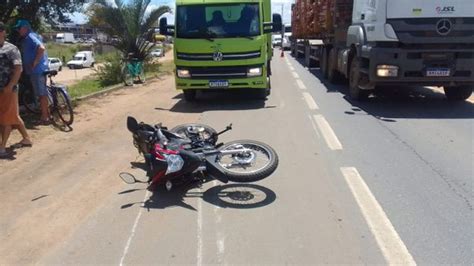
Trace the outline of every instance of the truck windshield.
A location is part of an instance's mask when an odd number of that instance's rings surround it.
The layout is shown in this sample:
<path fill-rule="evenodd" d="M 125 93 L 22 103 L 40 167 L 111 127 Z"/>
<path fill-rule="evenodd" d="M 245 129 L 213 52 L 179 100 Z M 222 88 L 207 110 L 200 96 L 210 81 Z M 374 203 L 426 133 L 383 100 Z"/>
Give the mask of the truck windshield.
<path fill-rule="evenodd" d="M 177 38 L 219 38 L 250 37 L 260 35 L 259 9 L 258 4 L 242 3 L 240 4 L 201 5 L 183 6 L 178 7 L 177 12 Z"/>

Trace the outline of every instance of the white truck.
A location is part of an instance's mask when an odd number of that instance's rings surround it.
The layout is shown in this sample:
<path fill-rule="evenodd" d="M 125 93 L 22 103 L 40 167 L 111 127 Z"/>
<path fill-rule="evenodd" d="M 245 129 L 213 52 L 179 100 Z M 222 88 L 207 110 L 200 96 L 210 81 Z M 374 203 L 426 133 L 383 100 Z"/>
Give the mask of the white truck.
<path fill-rule="evenodd" d="M 80 51 L 76 53 L 72 59 L 73 60 L 68 61 L 66 65 L 71 69 L 83 68 L 88 67 L 94 67 L 95 62 L 94 53 L 91 51 Z"/>
<path fill-rule="evenodd" d="M 56 36 L 56 42 L 61 43 L 74 43 L 76 42 L 74 37 L 73 33 L 57 33 Z"/>
<path fill-rule="evenodd" d="M 443 87 L 447 98 L 451 100 L 465 100 L 471 96 L 474 83 L 474 1 L 468 0 L 315 0 L 311 9 L 307 5 L 309 1 L 297 0 L 292 9 L 292 53 L 299 57 L 304 57 L 304 63 L 310 67 L 319 63 L 323 76 L 333 82 L 343 78 L 348 78 L 350 96 L 356 100 L 363 100 L 379 86 L 391 85 L 418 86 L 438 86 Z M 308 10 L 313 10 L 311 15 Z"/>

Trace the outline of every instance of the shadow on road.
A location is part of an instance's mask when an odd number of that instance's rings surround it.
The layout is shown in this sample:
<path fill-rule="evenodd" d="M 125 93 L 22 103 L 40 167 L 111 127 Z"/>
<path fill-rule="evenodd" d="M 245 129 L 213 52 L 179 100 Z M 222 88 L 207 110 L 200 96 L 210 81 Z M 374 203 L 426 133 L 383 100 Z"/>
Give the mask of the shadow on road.
<path fill-rule="evenodd" d="M 204 192 L 195 190 L 202 187 L 202 182 L 195 182 L 174 188 L 169 192 L 162 185 L 144 202 L 136 202 L 122 205 L 121 209 L 129 208 L 136 204 L 143 204 L 143 208 L 149 209 L 163 209 L 171 207 L 180 207 L 194 211 L 198 210 L 184 201 L 187 198 L 201 198 L 206 202 L 222 208 L 251 209 L 267 206 L 276 200 L 276 195 L 273 191 L 263 186 L 252 184 L 232 184 L 218 185 L 210 188 Z M 126 194 L 140 189 L 134 189 L 121 192 L 118 194 Z M 204 182 L 209 182 L 209 179 Z"/>
<path fill-rule="evenodd" d="M 386 122 L 396 122 L 396 118 L 413 119 L 467 119 L 474 118 L 474 104 L 468 101 L 453 102 L 446 99 L 443 92 L 434 90 L 426 87 L 404 87 L 400 86 L 394 87 L 380 87 L 367 101 L 355 101 L 350 98 L 348 88 L 347 81 L 342 81 L 337 84 L 332 84 L 323 78 L 322 74 L 319 68 L 312 68 L 308 70 L 312 74 L 325 86 L 328 93 L 338 92 L 342 94 L 344 99 L 352 105 L 352 108 L 343 112 L 348 115 L 371 115 Z M 298 59 L 299 64 L 304 63 Z"/>
<path fill-rule="evenodd" d="M 167 110 L 172 112 L 185 113 L 200 113 L 206 111 L 218 111 L 249 110 L 272 108 L 277 106 L 268 106 L 264 100 L 255 99 L 255 96 L 251 93 L 243 91 L 211 91 L 198 94 L 198 99 L 194 102 L 188 102 L 183 99 L 181 94 L 175 97 L 175 99 L 180 99 L 174 106 L 168 109 L 157 107 L 154 109 L 159 110 Z"/>

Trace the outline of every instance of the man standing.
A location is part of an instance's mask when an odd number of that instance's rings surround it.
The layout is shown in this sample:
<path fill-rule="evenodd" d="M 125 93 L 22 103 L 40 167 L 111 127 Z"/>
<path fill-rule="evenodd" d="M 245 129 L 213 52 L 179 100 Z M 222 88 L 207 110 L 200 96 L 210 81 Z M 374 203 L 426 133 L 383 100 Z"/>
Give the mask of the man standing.
<path fill-rule="evenodd" d="M 48 105 L 48 94 L 46 86 L 46 76 L 42 74 L 48 69 L 46 49 L 38 35 L 32 32 L 31 27 L 28 21 L 23 19 L 19 19 L 14 28 L 18 30 L 20 36 L 22 37 L 21 46 L 23 62 L 23 68 L 25 72 L 29 77 L 32 85 L 35 91 L 35 95 L 39 97 L 41 112 L 41 124 L 50 124 L 49 117 L 50 117 Z"/>
<path fill-rule="evenodd" d="M 6 41 L 6 29 L 4 24 L 0 21 L 0 130 L 1 135 L 0 148 L 0 157 L 4 157 L 9 155 L 5 148 L 12 129 L 15 128 L 19 130 L 23 138 L 21 142 L 15 145 L 16 147 L 31 146 L 32 143 L 28 135 L 23 121 L 19 115 L 18 96 L 18 89 L 17 84 L 22 72 L 22 62 L 20 54 L 17 47 Z"/>

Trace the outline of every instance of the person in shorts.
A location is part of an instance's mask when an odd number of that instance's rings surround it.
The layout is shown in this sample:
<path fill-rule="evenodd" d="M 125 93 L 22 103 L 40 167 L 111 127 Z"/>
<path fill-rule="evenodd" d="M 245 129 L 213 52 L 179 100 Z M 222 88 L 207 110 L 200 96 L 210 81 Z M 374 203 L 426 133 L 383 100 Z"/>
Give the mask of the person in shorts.
<path fill-rule="evenodd" d="M 46 77 L 43 73 L 48 70 L 47 57 L 46 49 L 42 42 L 41 38 L 35 33 L 31 29 L 30 23 L 27 20 L 19 19 L 14 27 L 18 32 L 22 39 L 21 43 L 21 47 L 23 63 L 23 69 L 29 77 L 31 84 L 35 91 L 35 95 L 39 97 L 41 112 L 41 117 L 40 124 L 50 124 L 49 120 L 50 116 L 49 111 L 48 94 L 46 84 Z"/>
<path fill-rule="evenodd" d="M 13 128 L 18 129 L 20 132 L 23 138 L 20 142 L 13 146 L 31 146 L 32 144 L 27 132 L 23 121 L 19 115 L 18 90 L 17 84 L 22 72 L 22 61 L 18 48 L 12 44 L 6 41 L 6 29 L 4 24 L 0 21 L 0 131 L 1 135 L 0 142 L 0 157 L 5 157 L 10 155 L 6 148 L 8 139 Z"/>

